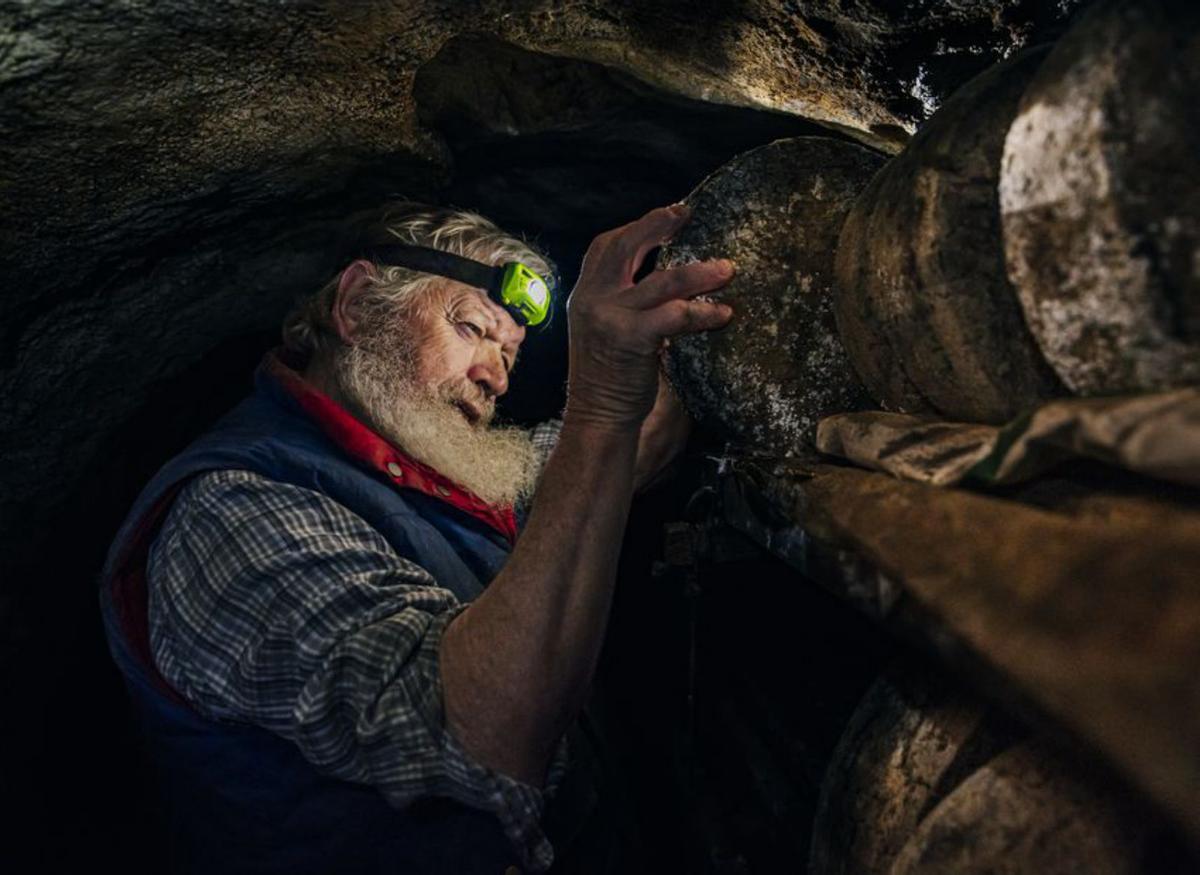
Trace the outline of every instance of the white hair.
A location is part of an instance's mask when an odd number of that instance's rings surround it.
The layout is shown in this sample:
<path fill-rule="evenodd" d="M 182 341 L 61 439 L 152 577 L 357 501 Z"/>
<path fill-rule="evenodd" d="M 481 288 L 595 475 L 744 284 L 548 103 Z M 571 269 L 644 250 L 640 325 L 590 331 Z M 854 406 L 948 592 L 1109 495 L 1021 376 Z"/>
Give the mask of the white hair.
<path fill-rule="evenodd" d="M 387 207 L 367 237 L 369 243 L 397 243 L 437 249 L 493 265 L 516 261 L 523 263 L 542 276 L 549 278 L 555 273 L 553 263 L 530 244 L 506 233 L 483 216 L 469 211 L 404 202 Z M 341 272 L 317 291 L 300 300 L 283 321 L 283 344 L 288 353 L 304 361 L 336 351 L 342 345 L 332 326 L 331 314 Z M 363 318 L 368 321 L 393 316 L 401 309 L 419 304 L 421 292 L 444 279 L 438 276 L 375 261 L 367 292 L 360 300 Z"/>

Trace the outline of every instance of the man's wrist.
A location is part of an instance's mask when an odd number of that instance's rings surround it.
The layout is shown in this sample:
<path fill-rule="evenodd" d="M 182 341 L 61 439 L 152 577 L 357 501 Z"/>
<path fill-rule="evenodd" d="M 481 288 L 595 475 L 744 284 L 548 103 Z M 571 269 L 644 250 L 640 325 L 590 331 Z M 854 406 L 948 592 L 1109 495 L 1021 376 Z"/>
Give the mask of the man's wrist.
<path fill-rule="evenodd" d="M 628 439 L 636 443 L 641 431 L 642 420 L 634 418 L 618 418 L 591 412 L 585 408 L 574 408 L 568 403 L 563 415 L 562 433 L 589 434 L 599 438 Z"/>

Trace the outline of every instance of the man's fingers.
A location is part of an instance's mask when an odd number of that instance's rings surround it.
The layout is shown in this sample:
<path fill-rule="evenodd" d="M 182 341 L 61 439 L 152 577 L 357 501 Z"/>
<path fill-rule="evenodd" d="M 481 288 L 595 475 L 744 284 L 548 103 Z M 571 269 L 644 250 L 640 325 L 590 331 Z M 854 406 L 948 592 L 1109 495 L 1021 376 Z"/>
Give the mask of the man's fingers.
<path fill-rule="evenodd" d="M 727 284 L 734 275 L 735 269 L 732 262 L 723 259 L 692 263 L 652 273 L 623 295 L 623 303 L 638 309 L 649 309 L 673 299 L 688 298 L 716 290 Z"/>
<path fill-rule="evenodd" d="M 630 285 L 643 260 L 650 251 L 672 237 L 687 221 L 690 216 L 690 210 L 682 203 L 652 210 L 639 219 L 619 229 L 613 247 L 613 255 L 620 260 L 618 268 L 622 285 Z"/>
<path fill-rule="evenodd" d="M 732 308 L 725 304 L 691 299 L 672 299 L 653 309 L 643 312 L 641 321 L 645 329 L 661 337 L 668 337 L 699 332 L 724 327 L 729 321 L 733 313 Z"/>

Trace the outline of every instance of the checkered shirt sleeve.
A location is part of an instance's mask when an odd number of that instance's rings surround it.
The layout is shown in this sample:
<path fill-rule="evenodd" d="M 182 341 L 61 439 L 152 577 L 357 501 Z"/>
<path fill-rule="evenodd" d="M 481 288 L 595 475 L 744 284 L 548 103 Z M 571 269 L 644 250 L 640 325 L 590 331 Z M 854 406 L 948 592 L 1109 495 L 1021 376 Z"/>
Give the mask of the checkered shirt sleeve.
<path fill-rule="evenodd" d="M 557 444 L 562 428 L 562 419 L 557 419 L 540 423 L 531 430 L 531 438 L 534 448 L 538 455 L 539 465 L 543 467 L 551 452 Z"/>
<path fill-rule="evenodd" d="M 165 678 L 200 712 L 211 719 L 258 724 L 297 744 L 307 760 L 327 775 L 376 786 L 398 808 L 425 796 L 441 796 L 496 814 L 526 868 L 542 871 L 554 857 L 539 824 L 544 804 L 543 791 L 481 766 L 464 751 L 444 725 L 438 651 L 444 629 L 464 607 L 423 568 L 397 554 L 377 531 L 343 506 L 314 491 L 270 480 L 248 471 L 227 470 L 200 475 L 180 492 L 152 548 L 148 564 L 150 641 L 155 663 Z M 556 784 L 565 760 L 561 748 L 550 781 Z"/>

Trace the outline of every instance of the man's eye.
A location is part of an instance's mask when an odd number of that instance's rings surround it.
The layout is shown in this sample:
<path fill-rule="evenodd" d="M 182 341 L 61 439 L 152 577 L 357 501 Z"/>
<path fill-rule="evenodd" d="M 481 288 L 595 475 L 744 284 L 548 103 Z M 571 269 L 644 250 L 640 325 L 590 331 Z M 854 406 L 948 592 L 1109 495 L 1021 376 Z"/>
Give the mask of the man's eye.
<path fill-rule="evenodd" d="M 485 333 L 482 327 L 468 321 L 458 323 L 460 329 L 478 338 L 482 338 Z"/>

